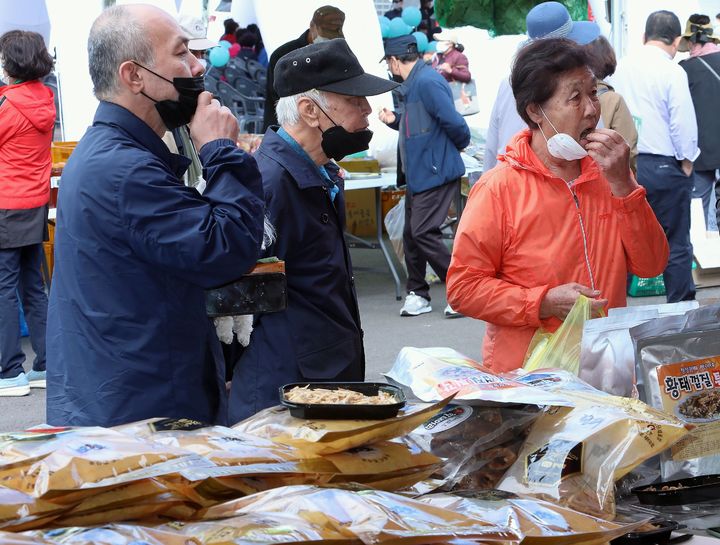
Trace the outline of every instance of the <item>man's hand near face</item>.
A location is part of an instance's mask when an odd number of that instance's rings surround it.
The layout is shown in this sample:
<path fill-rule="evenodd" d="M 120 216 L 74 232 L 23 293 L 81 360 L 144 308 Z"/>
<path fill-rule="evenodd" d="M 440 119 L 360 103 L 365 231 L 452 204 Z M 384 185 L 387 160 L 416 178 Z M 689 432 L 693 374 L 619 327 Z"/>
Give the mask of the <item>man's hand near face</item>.
<path fill-rule="evenodd" d="M 189 126 L 191 136 L 197 150 L 199 150 L 207 143 L 219 139 L 230 139 L 236 142 L 239 132 L 239 128 L 237 120 L 230 110 L 226 106 L 221 106 L 218 100 L 213 98 L 210 92 L 205 91 L 199 95 L 196 112 Z"/>

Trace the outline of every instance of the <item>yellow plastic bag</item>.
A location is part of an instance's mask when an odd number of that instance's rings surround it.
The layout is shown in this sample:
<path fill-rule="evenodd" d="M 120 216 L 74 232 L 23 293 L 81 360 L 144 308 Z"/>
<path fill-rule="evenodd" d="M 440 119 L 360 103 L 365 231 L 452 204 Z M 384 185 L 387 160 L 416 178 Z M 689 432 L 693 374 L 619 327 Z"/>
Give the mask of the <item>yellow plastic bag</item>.
<path fill-rule="evenodd" d="M 553 334 L 541 328 L 537 330 L 531 341 L 525 360 L 523 368 L 529 371 L 545 368 L 554 368 L 566 370 L 576 375 L 579 374 L 580 352 L 584 323 L 591 318 L 592 305 L 590 298 L 580 295 L 562 324 Z"/>

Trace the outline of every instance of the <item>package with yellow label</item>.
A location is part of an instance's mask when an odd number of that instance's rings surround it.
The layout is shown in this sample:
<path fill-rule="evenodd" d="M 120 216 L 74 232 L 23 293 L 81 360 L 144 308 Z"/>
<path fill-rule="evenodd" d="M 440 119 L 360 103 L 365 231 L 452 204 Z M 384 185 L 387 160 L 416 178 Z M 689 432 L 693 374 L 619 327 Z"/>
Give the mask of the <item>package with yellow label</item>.
<path fill-rule="evenodd" d="M 93 528 L 73 527 L 30 531 L 14 535 L 18 541 L 13 541 L 11 536 L 0 535 L 0 543 L 11 545 L 149 545 L 203 545 L 201 541 L 192 536 L 186 535 L 168 528 L 156 528 L 123 524 L 109 524 Z"/>
<path fill-rule="evenodd" d="M 3 486 L 24 492 L 34 497 L 56 498 L 74 492 L 107 487 L 173 472 L 187 463 L 198 463 L 198 456 L 188 451 L 132 438 L 115 430 L 100 428 L 78 428 L 65 433 L 6 438 L 3 449 L 12 460 L 10 464 L 0 466 L 0 480 Z M 203 463 L 212 465 L 208 460 Z"/>
<path fill-rule="evenodd" d="M 687 432 L 682 422 L 673 416 L 652 408 L 637 400 L 579 391 L 565 392 L 575 403 L 575 408 L 553 407 L 546 409 L 535 423 L 513 466 L 508 470 L 498 487 L 505 491 L 528 494 L 565 505 L 581 512 L 612 520 L 615 514 L 614 483 L 642 462 L 666 449 L 685 436 Z"/>
<path fill-rule="evenodd" d="M 661 473 L 663 481 L 720 473 L 720 305 L 711 305 L 687 312 L 683 315 L 657 319 L 631 329 L 630 333 L 635 347 L 636 361 L 644 381 L 644 394 L 651 405 L 672 414 L 693 428 L 687 437 L 674 445 L 669 452 L 664 454 L 661 463 Z"/>
<path fill-rule="evenodd" d="M 203 456 L 219 466 L 241 465 L 263 463 L 280 463 L 299 459 L 300 456 L 294 447 L 280 444 L 254 434 L 250 434 L 222 426 L 209 425 L 190 419 L 156 418 L 119 426 L 112 429 L 142 440 L 147 440 L 167 446 L 181 448 Z"/>
<path fill-rule="evenodd" d="M 303 457 L 311 458 L 321 455 L 332 454 L 384 440 L 388 440 L 405 435 L 438 412 L 452 400 L 452 396 L 432 404 L 409 403 L 398 413 L 397 417 L 380 420 L 322 420 L 302 419 L 291 416 L 289 410 L 283 406 L 270 407 L 233 426 L 233 429 L 249 434 L 270 439 L 275 442 L 296 447 Z"/>
<path fill-rule="evenodd" d="M 247 495 L 282 486 L 305 484 L 350 483 L 362 483 L 382 490 L 393 490 L 414 485 L 441 467 L 442 459 L 425 451 L 409 438 L 405 437 L 390 441 L 383 441 L 350 449 L 344 452 L 290 462 L 266 464 L 254 464 L 193 469 L 180 472 L 180 476 L 186 480 L 185 486 L 200 496 L 199 503 L 205 504 L 235 496 Z M 191 492 L 179 485 L 187 497 L 194 497 Z"/>

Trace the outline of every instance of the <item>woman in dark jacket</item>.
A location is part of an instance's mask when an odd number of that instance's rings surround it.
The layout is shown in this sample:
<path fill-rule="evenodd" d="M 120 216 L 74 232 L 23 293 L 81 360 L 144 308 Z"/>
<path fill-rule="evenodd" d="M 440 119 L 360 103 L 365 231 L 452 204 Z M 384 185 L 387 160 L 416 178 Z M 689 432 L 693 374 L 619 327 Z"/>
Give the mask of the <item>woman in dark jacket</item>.
<path fill-rule="evenodd" d="M 13 29 L 0 37 L 0 60 L 2 77 L 8 84 L 0 89 L 0 396 L 28 395 L 31 386 L 45 388 L 45 343 L 47 300 L 40 271 L 43 258 L 43 244 L 47 231 L 47 207 L 50 191 L 51 145 L 56 113 L 52 91 L 38 80 L 51 72 L 54 63 L 40 34 Z M 32 370 L 26 375 L 23 369 L 25 359 L 20 342 L 18 294 L 25 310 L 33 349 L 36 355 Z"/>

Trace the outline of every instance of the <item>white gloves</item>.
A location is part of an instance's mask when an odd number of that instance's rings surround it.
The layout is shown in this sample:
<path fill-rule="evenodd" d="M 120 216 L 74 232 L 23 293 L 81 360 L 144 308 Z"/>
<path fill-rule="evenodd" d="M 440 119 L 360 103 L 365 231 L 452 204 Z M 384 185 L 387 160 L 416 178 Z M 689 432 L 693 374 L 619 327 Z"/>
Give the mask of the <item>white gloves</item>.
<path fill-rule="evenodd" d="M 213 319 L 219 340 L 225 344 L 231 344 L 233 340 L 233 333 L 237 338 L 239 343 L 244 347 L 248 346 L 250 340 L 250 336 L 253 330 L 253 315 L 241 315 L 237 316 L 226 316 Z"/>

